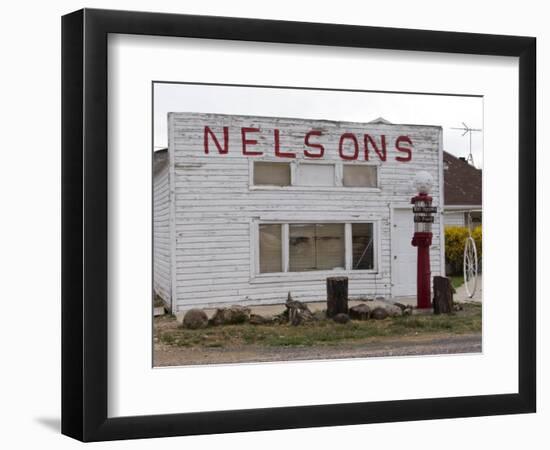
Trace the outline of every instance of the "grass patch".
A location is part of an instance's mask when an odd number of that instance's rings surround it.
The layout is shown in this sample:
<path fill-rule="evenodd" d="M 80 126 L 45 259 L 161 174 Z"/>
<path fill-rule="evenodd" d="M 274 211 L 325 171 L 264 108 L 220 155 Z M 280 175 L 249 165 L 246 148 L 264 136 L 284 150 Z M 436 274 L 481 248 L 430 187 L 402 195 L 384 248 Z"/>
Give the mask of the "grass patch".
<path fill-rule="evenodd" d="M 299 326 L 269 324 L 265 325 L 253 325 L 247 324 L 212 327 L 198 330 L 182 329 L 174 319 L 160 317 L 155 319 L 155 337 L 163 344 L 179 347 L 210 348 L 221 348 L 237 346 L 292 347 L 326 346 L 358 342 L 375 338 L 414 336 L 425 334 L 461 334 L 481 332 L 481 304 L 465 304 L 464 310 L 450 315 L 423 315 L 405 316 L 382 320 L 353 321 L 344 325 L 335 323 L 331 320 L 322 320 Z"/>
<path fill-rule="evenodd" d="M 462 274 L 460 275 L 453 275 L 449 276 L 452 286 L 456 289 L 462 285 L 464 284 L 464 278 Z"/>

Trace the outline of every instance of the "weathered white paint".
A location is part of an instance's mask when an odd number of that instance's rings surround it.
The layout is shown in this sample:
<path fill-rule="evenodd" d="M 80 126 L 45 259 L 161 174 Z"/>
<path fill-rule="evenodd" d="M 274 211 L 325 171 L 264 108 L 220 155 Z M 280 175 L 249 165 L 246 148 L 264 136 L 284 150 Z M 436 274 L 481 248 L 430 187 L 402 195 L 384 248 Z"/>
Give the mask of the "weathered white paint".
<path fill-rule="evenodd" d="M 443 133 L 440 132 L 438 146 L 440 150 L 439 159 L 438 177 L 440 181 L 439 186 L 439 200 L 440 204 L 439 213 L 439 221 L 438 226 L 440 242 L 439 247 L 440 254 L 439 255 L 439 260 L 440 276 L 446 276 L 445 249 L 445 241 L 444 222 L 443 215 L 445 202 L 444 187 L 444 163 L 443 140 Z"/>
<path fill-rule="evenodd" d="M 480 213 L 482 209 L 482 205 L 449 205 L 444 207 L 443 216 L 444 227 L 451 226 L 467 226 L 468 224 L 467 217 L 468 213 Z"/>
<path fill-rule="evenodd" d="M 450 212 L 445 212 L 443 215 L 444 225 L 447 226 L 465 226 L 465 216 L 464 212 L 456 212 L 448 211 Z"/>
<path fill-rule="evenodd" d="M 417 249 L 411 245 L 414 228 L 412 208 L 409 204 L 402 203 L 392 205 L 391 222 L 391 235 L 392 296 L 412 296 L 416 295 L 417 274 L 416 271 Z M 432 275 L 444 275 L 443 268 L 441 264 L 444 259 L 444 251 L 442 255 L 440 250 L 443 244 L 430 246 L 430 263 Z M 431 227 L 435 237 L 437 233 L 443 241 L 444 236 L 440 231 L 440 225 L 437 223 Z"/>
<path fill-rule="evenodd" d="M 392 204 L 408 204 L 414 194 L 410 182 L 417 171 L 426 170 L 434 176 L 433 204 L 440 207 L 442 150 L 440 145 L 441 127 L 427 126 L 355 123 L 278 118 L 186 113 L 169 113 L 169 151 L 174 173 L 174 292 L 174 311 L 224 304 L 268 304 L 284 302 L 289 291 L 298 300 L 322 300 L 326 296 L 326 276 L 345 275 L 350 278 L 349 289 L 351 298 L 376 295 L 391 296 L 391 224 Z M 338 222 L 347 223 L 367 221 L 375 223 L 375 271 L 340 270 L 270 274 L 259 274 L 257 264 L 257 223 L 273 221 L 282 223 L 311 222 Z M 369 163 L 378 164 L 378 188 L 345 188 L 341 186 L 293 186 L 287 187 L 251 186 L 253 160 L 292 161 L 294 177 L 301 162 L 310 160 L 304 154 L 304 135 L 311 129 L 322 130 L 323 138 L 314 140 L 325 145 L 325 155 L 320 161 L 336 163 L 336 175 L 341 177 L 342 163 L 359 164 L 365 161 L 342 161 L 338 154 L 338 140 L 342 133 L 356 133 L 359 138 L 366 133 L 377 136 L 386 135 L 388 151 L 387 161 L 383 162 L 371 150 Z M 209 126 L 223 144 L 223 126 L 229 127 L 229 152 L 221 155 L 211 143 L 208 155 L 204 153 L 204 125 Z M 263 131 L 250 136 L 258 141 L 250 150 L 264 152 L 262 156 L 242 156 L 241 126 L 259 128 Z M 432 271 L 434 275 L 442 273 L 440 221 L 436 214 L 432 252 Z M 409 136 L 413 143 L 413 156 L 410 162 L 396 162 L 395 139 L 401 135 Z M 275 158 L 272 131 L 275 127 L 281 130 L 280 139 L 281 151 L 296 152 L 296 159 Z M 289 232 L 283 226 L 283 236 Z"/>
<path fill-rule="evenodd" d="M 171 304 L 171 249 L 170 224 L 169 170 L 169 162 L 166 153 L 155 155 L 156 164 L 154 164 L 153 195 L 153 285 L 154 293 L 160 296 L 169 308 Z"/>

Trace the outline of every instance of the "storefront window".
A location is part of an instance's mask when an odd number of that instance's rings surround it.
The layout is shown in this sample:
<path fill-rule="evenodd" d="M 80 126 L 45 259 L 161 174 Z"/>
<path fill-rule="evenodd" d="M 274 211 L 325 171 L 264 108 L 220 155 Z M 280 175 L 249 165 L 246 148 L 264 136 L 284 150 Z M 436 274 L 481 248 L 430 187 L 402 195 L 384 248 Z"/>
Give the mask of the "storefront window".
<path fill-rule="evenodd" d="M 344 224 L 289 224 L 289 270 L 293 272 L 300 271 L 341 269 L 345 269 L 345 233 Z"/>
<path fill-rule="evenodd" d="M 375 260 L 374 223 L 339 223 L 259 224 L 259 273 L 296 272 L 339 270 L 375 270 Z"/>
<path fill-rule="evenodd" d="M 374 268 L 374 248 L 373 227 L 373 223 L 355 223 L 351 225 L 352 227 L 352 241 L 353 261 L 352 266 L 353 270 L 369 270 Z"/>
<path fill-rule="evenodd" d="M 282 241 L 281 224 L 261 224 L 259 228 L 259 239 L 260 261 L 260 273 L 282 272 Z"/>

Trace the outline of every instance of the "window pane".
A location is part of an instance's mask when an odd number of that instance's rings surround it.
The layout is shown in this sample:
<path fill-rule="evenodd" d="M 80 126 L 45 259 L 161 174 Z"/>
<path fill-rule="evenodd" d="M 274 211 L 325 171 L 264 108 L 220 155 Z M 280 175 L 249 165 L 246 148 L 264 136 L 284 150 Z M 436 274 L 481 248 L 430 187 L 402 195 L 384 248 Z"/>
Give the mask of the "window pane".
<path fill-rule="evenodd" d="M 311 164 L 303 163 L 298 165 L 297 176 L 297 185 L 304 186 L 335 186 L 335 166 L 331 164 Z"/>
<path fill-rule="evenodd" d="M 260 273 L 278 272 L 282 272 L 282 257 L 281 234 L 281 225 L 277 224 L 260 224 L 259 229 L 260 264 Z"/>
<path fill-rule="evenodd" d="M 352 226 L 352 240 L 353 262 L 352 268 L 355 270 L 365 270 L 374 268 L 374 252 L 373 229 L 373 223 L 354 224 Z"/>
<path fill-rule="evenodd" d="M 345 267 L 345 232 L 344 224 L 290 224 L 289 229 L 289 271 L 296 271 L 327 270 Z"/>
<path fill-rule="evenodd" d="M 289 271 L 300 271 L 315 270 L 315 225 L 311 224 L 289 224 Z"/>
<path fill-rule="evenodd" d="M 348 164 L 343 166 L 343 185 L 347 187 L 377 187 L 377 166 L 361 165 L 352 165 Z"/>
<path fill-rule="evenodd" d="M 254 162 L 254 185 L 261 185 L 288 186 L 290 185 L 290 163 L 266 162 Z"/>
<path fill-rule="evenodd" d="M 317 255 L 316 268 L 319 270 L 324 270 L 338 268 L 345 269 L 345 228 L 344 224 L 316 224 L 316 249 Z"/>

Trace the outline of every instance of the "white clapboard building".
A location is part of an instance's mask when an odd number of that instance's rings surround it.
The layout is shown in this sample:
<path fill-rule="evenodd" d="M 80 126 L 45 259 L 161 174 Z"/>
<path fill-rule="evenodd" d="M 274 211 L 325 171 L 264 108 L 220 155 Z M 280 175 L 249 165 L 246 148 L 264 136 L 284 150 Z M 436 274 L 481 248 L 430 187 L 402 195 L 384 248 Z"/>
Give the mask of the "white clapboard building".
<path fill-rule="evenodd" d="M 443 187 L 442 131 L 440 126 L 396 125 L 381 119 L 366 123 L 175 112 L 168 115 L 168 148 L 154 153 L 154 291 L 173 313 L 193 308 L 235 304 L 250 305 L 284 303 L 289 291 L 296 300 L 317 301 L 326 299 L 326 277 L 349 276 L 349 298 L 356 299 L 375 296 L 395 297 L 416 295 L 416 248 L 410 245 L 414 227 L 410 199 L 415 194 L 412 181 L 416 173 L 427 170 L 433 177 L 433 204 L 441 208 Z M 441 216 L 436 213 L 431 251 L 432 276 L 444 272 L 443 238 Z"/>

